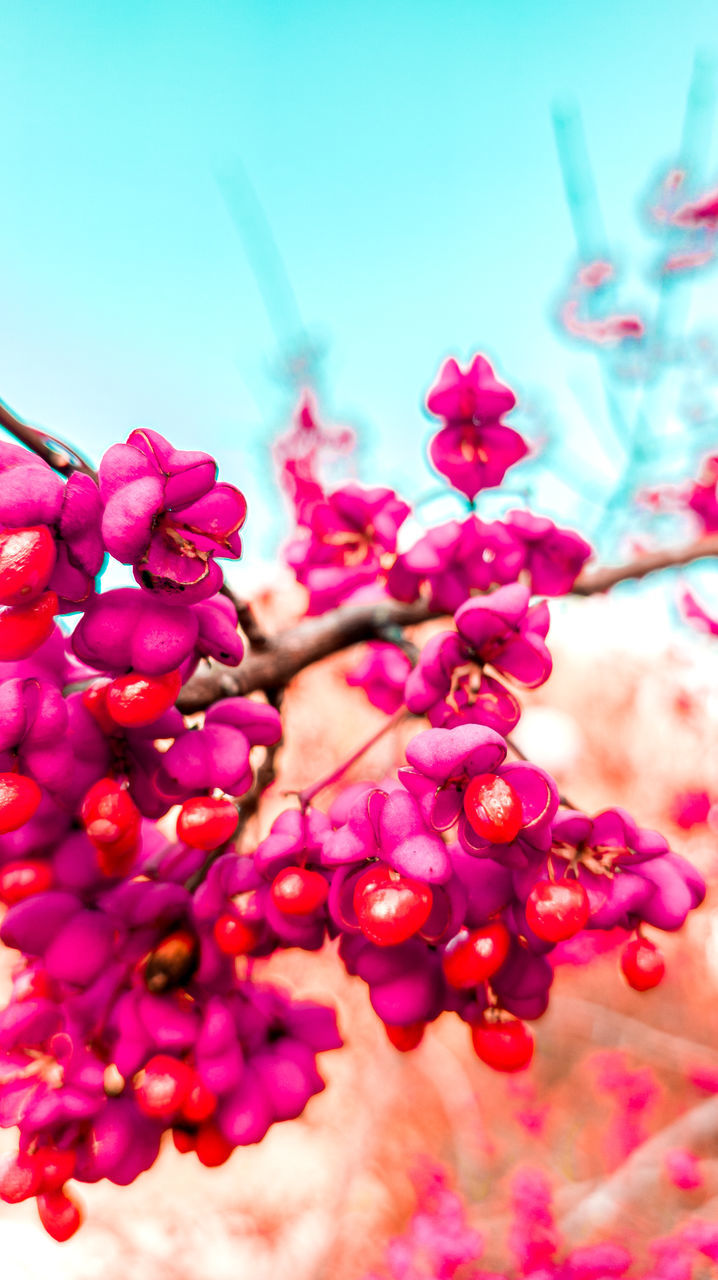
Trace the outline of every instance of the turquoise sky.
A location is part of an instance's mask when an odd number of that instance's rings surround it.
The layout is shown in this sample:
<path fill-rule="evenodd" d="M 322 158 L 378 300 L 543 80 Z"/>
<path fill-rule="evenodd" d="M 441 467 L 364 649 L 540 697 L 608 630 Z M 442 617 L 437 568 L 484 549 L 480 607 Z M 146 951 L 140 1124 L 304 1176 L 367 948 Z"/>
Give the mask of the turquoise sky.
<path fill-rule="evenodd" d="M 323 372 L 327 409 L 368 429 L 364 479 L 386 479 L 415 493 L 424 483 L 418 453 L 428 431 L 420 401 L 443 355 L 482 349 L 494 356 L 507 380 L 531 396 L 542 391 L 570 430 L 573 398 L 595 397 L 595 363 L 559 343 L 546 318 L 575 252 L 552 131 L 551 106 L 556 99 L 579 101 L 611 243 L 637 274 L 625 284 L 628 300 L 639 290 L 651 249 L 636 227 L 636 199 L 655 166 L 676 152 L 695 52 L 718 45 L 716 0 L 597 0 L 461 0 L 342 3 L 92 2 L 0 2 L 2 198 L 0 202 L 0 396 L 20 413 L 97 454 L 136 425 L 153 426 L 181 445 L 199 444 L 217 451 L 226 476 L 246 487 L 263 519 L 249 537 L 256 553 L 265 551 L 273 518 L 261 486 L 266 470 L 265 443 L 287 406 L 286 396 L 272 375 L 280 342 L 292 342 L 300 326 L 326 347 Z M 237 221 L 260 253 L 247 178 L 262 205 L 291 281 L 297 308 L 263 269 L 274 312 L 271 324 Z"/>

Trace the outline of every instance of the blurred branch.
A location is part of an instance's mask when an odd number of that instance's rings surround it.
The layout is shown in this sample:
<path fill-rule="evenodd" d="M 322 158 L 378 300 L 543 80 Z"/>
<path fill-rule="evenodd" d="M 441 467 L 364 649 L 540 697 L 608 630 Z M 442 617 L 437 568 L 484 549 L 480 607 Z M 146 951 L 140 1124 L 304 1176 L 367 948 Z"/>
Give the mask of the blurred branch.
<path fill-rule="evenodd" d="M 285 685 L 305 667 L 357 643 L 384 638 L 387 627 L 415 625 L 435 616 L 425 600 L 410 605 L 387 599 L 378 605 L 345 605 L 316 618 L 309 618 L 268 638 L 266 646 L 261 652 L 249 653 L 236 670 L 213 664 L 208 675 L 195 675 L 182 690 L 176 706 L 185 714 L 204 709 L 222 697 L 240 696 Z"/>
<path fill-rule="evenodd" d="M 712 1097 L 693 1108 L 636 1149 L 614 1174 L 600 1182 L 598 1187 L 581 1200 L 558 1224 L 561 1232 L 571 1239 L 585 1235 L 609 1224 L 619 1215 L 622 1223 L 631 1220 L 631 1205 L 639 1206 L 654 1195 L 664 1175 L 663 1158 L 672 1149 L 686 1149 L 693 1152 L 697 1148 L 715 1147 L 718 1140 L 718 1097 Z"/>
<path fill-rule="evenodd" d="M 412 626 L 443 615 L 432 610 L 429 603 L 423 599 L 410 604 L 388 599 L 377 605 L 345 605 L 316 618 L 309 618 L 266 639 L 265 647 L 260 651 L 250 652 L 236 670 L 212 664 L 208 674 L 194 676 L 181 692 L 177 706 L 185 714 L 203 710 L 222 697 L 240 696 L 285 685 L 304 668 L 357 643 L 386 639 L 387 634 L 396 635 L 395 628 Z M 718 554 L 718 533 L 676 548 L 664 548 L 644 553 L 622 566 L 598 568 L 582 572 L 571 592 L 582 597 L 604 592 L 621 582 L 641 579 L 653 572 L 683 565 Z"/>
<path fill-rule="evenodd" d="M 583 572 L 576 581 L 572 590 L 573 594 L 585 596 L 606 591 L 615 585 L 624 581 L 639 580 L 651 573 L 664 569 L 682 566 L 701 559 L 718 555 L 718 534 L 711 534 L 680 547 L 675 548 L 667 547 L 645 552 L 624 565 L 612 567 L 601 567 Z"/>

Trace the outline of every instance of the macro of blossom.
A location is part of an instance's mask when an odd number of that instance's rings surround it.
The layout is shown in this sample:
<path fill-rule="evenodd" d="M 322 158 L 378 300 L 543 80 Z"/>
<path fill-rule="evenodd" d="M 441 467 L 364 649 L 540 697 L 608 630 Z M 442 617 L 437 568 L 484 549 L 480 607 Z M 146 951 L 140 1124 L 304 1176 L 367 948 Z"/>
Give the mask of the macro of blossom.
<path fill-rule="evenodd" d="M 517 540 L 523 544 L 525 558 L 521 569 L 530 575 L 531 589 L 534 594 L 553 596 L 564 595 L 570 591 L 583 566 L 592 554 L 592 548 L 582 537 L 573 531 L 561 529 L 547 518 L 534 515 L 527 511 L 509 511 L 505 518 L 505 525 Z"/>
<path fill-rule="evenodd" d="M 99 470 L 99 488 L 103 505 L 102 536 L 107 549 L 120 563 L 132 565 L 137 582 L 167 602 L 192 603 L 212 597 L 222 584 L 222 574 L 215 558 L 238 558 L 242 551 L 238 532 L 246 517 L 246 503 L 240 491 L 232 485 L 218 482 L 215 460 L 203 452 L 176 450 L 155 431 L 133 431 L 125 444 L 113 445 L 103 456 Z"/>

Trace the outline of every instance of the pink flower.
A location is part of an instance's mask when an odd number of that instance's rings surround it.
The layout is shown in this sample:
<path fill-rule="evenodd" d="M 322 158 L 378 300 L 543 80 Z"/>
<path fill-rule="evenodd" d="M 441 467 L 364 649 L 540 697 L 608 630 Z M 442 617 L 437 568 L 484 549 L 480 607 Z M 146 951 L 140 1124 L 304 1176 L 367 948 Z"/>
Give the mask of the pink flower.
<path fill-rule="evenodd" d="M 170 602 L 192 603 L 215 594 L 222 584 L 222 575 L 214 557 L 239 558 L 242 548 L 238 533 L 246 517 L 246 502 L 241 492 L 232 485 L 216 483 L 217 469 L 214 459 L 202 452 L 175 450 L 169 442 L 152 430 L 133 431 L 125 444 L 114 445 L 105 453 L 99 468 L 100 492 L 104 506 L 102 533 L 108 552 L 122 563 L 132 565 L 137 582 Z"/>
<path fill-rule="evenodd" d="M 559 528 L 550 519 L 519 510 L 509 512 L 505 518 L 506 527 L 517 540 L 523 544 L 525 556 L 523 568 L 531 575 L 531 589 L 533 593 L 551 596 L 560 596 L 570 591 L 583 566 L 592 554 L 592 548 L 582 537 L 572 531 Z"/>
<path fill-rule="evenodd" d="M 395 645 L 380 643 L 367 644 L 362 660 L 346 675 L 346 681 L 349 686 L 362 688 L 368 699 L 372 704 L 388 714 L 395 712 L 403 704 L 405 681 L 411 670 L 411 663 L 407 655 Z"/>
<path fill-rule="evenodd" d="M 429 447 L 431 460 L 437 471 L 447 477 L 452 485 L 473 499 L 480 489 L 498 486 L 509 467 L 527 454 L 527 446 L 519 434 L 499 421 L 500 416 L 514 407 L 515 401 L 513 393 L 496 379 L 490 364 L 483 356 L 477 354 L 468 369 L 462 371 L 453 357 L 444 363 L 438 380 L 427 396 L 427 407 L 431 413 L 444 419 L 446 424 L 433 438 Z"/>
<path fill-rule="evenodd" d="M 393 564 L 398 531 L 411 509 L 390 489 L 380 487 L 368 488 L 351 482 L 318 501 L 308 503 L 302 517 L 306 522 L 305 531 L 290 543 L 285 552 L 286 559 L 294 570 L 298 580 L 310 593 L 309 614 L 315 614 L 337 605 L 363 587 L 372 586 L 383 577 L 387 561 Z"/>
<path fill-rule="evenodd" d="M 487 591 L 493 584 L 507 584 L 515 581 L 524 564 L 525 550 L 513 533 L 500 522 L 485 523 L 471 514 L 464 522 L 451 521 L 428 531 L 406 552 L 398 556 L 387 577 L 387 591 L 397 599 L 408 602 L 415 600 L 425 588 L 428 592 L 432 607 L 438 611 L 453 613 L 475 591 Z"/>

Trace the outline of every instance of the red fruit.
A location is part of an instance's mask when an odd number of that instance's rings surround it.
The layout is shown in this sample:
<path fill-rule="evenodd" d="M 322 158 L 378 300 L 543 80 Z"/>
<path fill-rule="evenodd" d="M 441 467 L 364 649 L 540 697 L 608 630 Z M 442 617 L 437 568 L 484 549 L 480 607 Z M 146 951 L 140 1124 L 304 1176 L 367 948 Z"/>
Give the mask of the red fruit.
<path fill-rule="evenodd" d="M 34 815 L 42 799 L 42 793 L 37 783 L 32 779 L 21 774 L 9 773 L 0 773 L 0 835 L 19 829 Z"/>
<path fill-rule="evenodd" d="M 53 875 L 51 865 L 44 861 L 27 859 L 10 862 L 0 869 L 0 902 L 7 906 L 11 906 L 32 896 L 50 889 L 53 883 Z"/>
<path fill-rule="evenodd" d="M 328 884 L 325 878 L 318 872 L 299 867 L 288 867 L 277 873 L 270 890 L 273 903 L 283 914 L 303 916 L 311 914 L 325 903 L 328 896 Z"/>
<path fill-rule="evenodd" d="M 87 792 L 80 810 L 80 815 L 90 840 L 98 851 L 98 864 L 105 875 L 124 875 L 132 864 L 140 842 L 140 815 L 128 791 L 112 778 L 104 778 L 95 783 Z"/>
<path fill-rule="evenodd" d="M 206 851 L 214 850 L 229 840 L 236 830 L 239 815 L 236 807 L 229 799 L 198 796 L 184 802 L 177 819 L 177 837 L 187 845 Z"/>
<path fill-rule="evenodd" d="M 621 970 L 629 986 L 638 991 L 644 991 L 659 985 L 665 973 L 665 962 L 662 951 L 647 939 L 639 937 L 628 941 L 624 946 L 620 959 Z"/>
<path fill-rule="evenodd" d="M 56 549 L 54 540 L 47 526 L 37 526 L 24 529 L 11 529 L 0 533 L 0 605 L 14 605 L 28 603 L 45 589 L 54 569 L 56 558 Z"/>
<path fill-rule="evenodd" d="M 96 682 L 82 691 L 81 697 L 83 704 L 92 715 L 103 732 L 108 736 L 117 735 L 118 725 L 108 713 L 106 702 L 106 694 L 110 683 L 108 679 Z"/>
<path fill-rule="evenodd" d="M 234 1150 L 233 1146 L 213 1123 L 209 1122 L 201 1126 L 196 1136 L 196 1144 L 195 1148 L 199 1161 L 207 1167 L 216 1167 L 225 1163 Z"/>
<path fill-rule="evenodd" d="M 527 1068 L 533 1056 L 534 1048 L 533 1036 L 523 1022 L 519 1020 L 494 1022 L 483 1021 L 472 1027 L 472 1039 L 475 1052 L 480 1059 L 495 1070 L 503 1072 L 514 1072 Z"/>
<path fill-rule="evenodd" d="M 67 1180 L 72 1177 L 76 1163 L 76 1152 L 70 1149 L 59 1150 L 49 1147 L 41 1147 L 35 1153 L 34 1159 L 40 1174 L 42 1191 L 56 1191 L 61 1189 Z"/>
<path fill-rule="evenodd" d="M 182 1119 L 189 1123 L 198 1124 L 208 1119 L 216 1111 L 217 1097 L 202 1081 L 199 1077 L 195 1075 L 195 1081 L 185 1099 L 182 1105 L 180 1114 Z"/>
<path fill-rule="evenodd" d="M 174 1145 L 178 1152 L 185 1154 L 196 1149 L 196 1135 L 188 1132 L 184 1130 L 176 1128 L 172 1130 L 172 1137 Z"/>
<path fill-rule="evenodd" d="M 27 1000 L 50 999 L 52 994 L 52 985 L 46 973 L 42 970 L 27 969 L 18 974 L 13 981 L 13 998 L 17 1003 Z"/>
<path fill-rule="evenodd" d="M 82 1217 L 77 1204 L 65 1193 L 61 1191 L 51 1191 L 37 1196 L 37 1205 L 40 1219 L 45 1229 L 52 1238 L 59 1242 L 64 1242 L 73 1236 L 81 1225 Z"/>
<path fill-rule="evenodd" d="M 0 611 L 0 661 L 15 661 L 27 657 L 48 639 L 53 629 L 55 616 L 58 609 L 58 597 L 53 591 L 46 591 L 31 604 L 9 607 Z"/>
<path fill-rule="evenodd" d="M 159 1119 L 168 1119 L 178 1113 L 195 1083 L 195 1073 L 187 1064 L 168 1055 L 155 1055 L 146 1064 L 134 1083 L 135 1096 L 138 1108 L 146 1116 Z"/>
<path fill-rule="evenodd" d="M 572 937 L 586 925 L 590 915 L 590 903 L 585 889 L 578 880 L 565 878 L 559 881 L 540 880 L 534 885 L 527 899 L 525 909 L 527 923 L 535 935 L 542 940 L 557 943 Z"/>
<path fill-rule="evenodd" d="M 471 778 L 464 796 L 464 811 L 471 826 L 481 838 L 492 843 L 511 843 L 517 836 L 523 824 L 523 812 L 520 797 L 511 784 L 496 774 L 487 773 Z"/>
<path fill-rule="evenodd" d="M 258 933 L 235 915 L 227 913 L 220 916 L 215 922 L 213 931 L 215 940 L 219 948 L 225 955 L 234 956 L 250 953 L 256 945 L 258 938 Z"/>
<path fill-rule="evenodd" d="M 469 932 L 461 931 L 448 945 L 441 960 L 444 974 L 451 986 L 460 989 L 469 989 L 491 977 L 502 965 L 507 957 L 510 945 L 510 935 L 503 922 L 497 921 Z"/>
<path fill-rule="evenodd" d="M 0 1159 L 0 1200 L 10 1204 L 18 1203 L 32 1196 L 36 1195 L 41 1185 L 40 1170 L 34 1158 L 25 1152 L 4 1154 Z"/>
<path fill-rule="evenodd" d="M 407 1052 L 417 1047 L 423 1038 L 426 1024 L 421 1020 L 407 1025 L 398 1025 L 384 1024 L 388 1038 L 393 1046 L 401 1052 Z"/>
<path fill-rule="evenodd" d="M 427 884 L 402 875 L 383 864 L 376 864 L 367 869 L 358 879 L 353 893 L 353 904 L 361 932 L 375 944 L 381 946 L 395 945 L 406 940 L 420 930 L 428 918 L 433 904 L 433 893 Z"/>
<path fill-rule="evenodd" d="M 133 672 L 114 679 L 106 689 L 105 702 L 107 711 L 115 722 L 125 728 L 141 727 L 151 724 L 174 705 L 181 688 L 182 680 L 179 669 L 160 676 L 148 676 Z"/>

